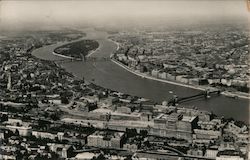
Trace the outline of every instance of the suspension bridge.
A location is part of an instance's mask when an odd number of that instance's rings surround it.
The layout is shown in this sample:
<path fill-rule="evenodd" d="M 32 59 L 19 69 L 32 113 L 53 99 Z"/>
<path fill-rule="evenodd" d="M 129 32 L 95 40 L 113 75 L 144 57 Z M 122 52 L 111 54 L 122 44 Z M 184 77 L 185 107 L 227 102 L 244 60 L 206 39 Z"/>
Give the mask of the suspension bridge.
<path fill-rule="evenodd" d="M 208 89 L 206 90 L 201 92 L 197 94 L 185 97 L 181 97 L 175 96 L 171 99 L 168 101 L 168 105 L 173 105 L 174 107 L 177 103 L 178 104 L 194 100 L 202 98 L 207 99 L 211 97 L 211 95 L 220 95 L 220 93 L 221 91 L 217 89 Z"/>

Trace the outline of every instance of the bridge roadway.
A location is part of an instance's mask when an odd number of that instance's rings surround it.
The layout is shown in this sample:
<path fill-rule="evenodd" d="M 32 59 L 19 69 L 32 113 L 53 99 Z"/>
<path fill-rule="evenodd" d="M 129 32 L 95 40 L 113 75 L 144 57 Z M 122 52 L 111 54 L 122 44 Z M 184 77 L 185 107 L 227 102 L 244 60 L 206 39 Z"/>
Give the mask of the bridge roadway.
<path fill-rule="evenodd" d="M 176 97 L 172 98 L 168 103 L 170 105 L 174 105 L 178 103 L 181 103 L 193 100 L 200 98 L 206 98 L 204 99 L 211 97 L 209 96 L 213 94 L 218 95 L 220 95 L 220 90 L 215 89 L 211 90 L 207 89 L 209 90 L 206 90 L 200 93 L 193 95 L 185 97 L 179 97 L 181 98 Z"/>

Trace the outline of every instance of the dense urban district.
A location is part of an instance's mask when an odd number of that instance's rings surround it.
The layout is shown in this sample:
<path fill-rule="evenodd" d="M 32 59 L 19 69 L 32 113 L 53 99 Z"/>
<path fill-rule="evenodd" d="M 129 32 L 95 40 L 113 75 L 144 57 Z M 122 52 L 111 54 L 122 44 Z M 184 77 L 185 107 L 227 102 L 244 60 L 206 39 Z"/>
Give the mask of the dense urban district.
<path fill-rule="evenodd" d="M 119 50 L 114 54 L 114 58 L 134 71 L 140 72 L 146 75 L 161 79 L 179 82 L 190 85 L 199 85 L 215 87 L 221 89 L 222 91 L 226 90 L 229 96 L 231 92 L 248 97 L 249 89 L 250 70 L 249 51 L 249 32 L 235 28 L 226 27 L 222 30 L 214 31 L 207 29 L 200 31 L 189 30 L 161 32 L 139 32 L 123 32 L 111 37 L 111 39 L 119 43 Z"/>
<path fill-rule="evenodd" d="M 144 159 L 157 160 L 185 160 L 198 159 L 221 160 L 240 160 L 247 159 L 249 155 L 249 126 L 242 122 L 217 116 L 209 112 L 200 110 L 187 108 L 181 105 L 172 107 L 165 102 L 159 104 L 141 97 L 132 96 L 100 87 L 81 78 L 77 78 L 67 72 L 58 64 L 52 61 L 41 60 L 31 55 L 31 51 L 39 47 L 59 42 L 76 40 L 86 35 L 81 32 L 73 30 L 71 31 L 57 31 L 29 32 L 16 35 L 9 34 L 1 35 L 0 44 L 0 107 L 1 111 L 0 116 L 0 159 L 125 159 L 140 160 Z M 233 78 L 237 80 L 237 84 L 246 83 L 249 73 L 247 59 L 247 38 L 243 34 L 230 31 L 216 34 L 195 32 L 175 33 L 138 33 L 133 36 L 128 34 L 121 34 L 115 38 L 120 44 L 120 49 L 116 55 L 119 60 L 134 68 L 141 67 L 143 72 L 162 73 L 167 71 L 170 75 L 180 75 L 186 73 L 185 77 L 218 79 L 224 77 L 228 84 Z M 216 60 L 221 61 L 216 65 L 212 65 Z M 235 89 L 246 90 L 244 86 Z M 201 49 L 196 50 L 191 46 L 196 46 Z M 234 57 L 229 60 L 225 57 Z"/>

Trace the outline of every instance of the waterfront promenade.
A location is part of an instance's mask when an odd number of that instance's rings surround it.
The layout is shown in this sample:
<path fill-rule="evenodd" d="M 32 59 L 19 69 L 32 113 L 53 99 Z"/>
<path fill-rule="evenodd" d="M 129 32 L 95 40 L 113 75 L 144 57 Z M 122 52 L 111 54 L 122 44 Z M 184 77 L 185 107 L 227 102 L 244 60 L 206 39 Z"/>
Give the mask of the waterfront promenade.
<path fill-rule="evenodd" d="M 171 84 L 180 86 L 189 88 L 196 89 L 202 91 L 204 91 L 208 89 L 214 90 L 215 88 L 210 87 L 206 86 L 199 86 L 189 85 L 182 83 L 168 80 L 156 78 L 146 74 L 139 72 L 135 71 L 127 66 L 118 61 L 114 59 L 111 59 L 111 61 L 123 68 L 129 72 L 130 72 L 140 77 L 161 82 Z M 250 100 L 250 97 L 246 95 L 242 95 L 233 93 L 230 93 L 226 91 L 220 93 L 223 94 L 221 95 L 236 97 Z"/>

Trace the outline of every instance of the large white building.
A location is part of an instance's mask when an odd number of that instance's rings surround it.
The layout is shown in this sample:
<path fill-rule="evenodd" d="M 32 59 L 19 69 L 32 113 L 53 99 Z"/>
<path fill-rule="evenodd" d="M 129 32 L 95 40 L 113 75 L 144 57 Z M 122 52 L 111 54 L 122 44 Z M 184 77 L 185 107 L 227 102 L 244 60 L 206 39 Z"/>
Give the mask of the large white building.
<path fill-rule="evenodd" d="M 124 137 L 124 133 L 123 132 L 119 132 L 103 131 L 97 131 L 91 135 L 90 134 L 87 138 L 87 144 L 90 146 L 100 147 L 107 148 L 105 147 L 112 148 L 121 148 L 123 144 Z"/>
<path fill-rule="evenodd" d="M 198 118 L 196 117 L 198 116 L 184 116 L 181 114 L 177 113 L 173 113 L 169 115 L 165 114 L 161 114 L 157 116 L 154 120 L 154 124 L 152 128 L 149 131 L 150 134 L 153 135 L 164 137 L 172 137 L 185 139 L 189 141 L 192 141 L 192 133 L 193 127 L 197 125 Z"/>
<path fill-rule="evenodd" d="M 32 131 L 32 127 L 29 126 L 30 124 L 26 122 L 21 121 L 23 120 L 15 119 L 8 119 L 8 120 L 6 123 L 5 121 L 6 127 L 7 128 L 13 132 L 14 132 L 18 131 L 19 135 L 23 136 L 27 136 L 31 135 Z"/>

